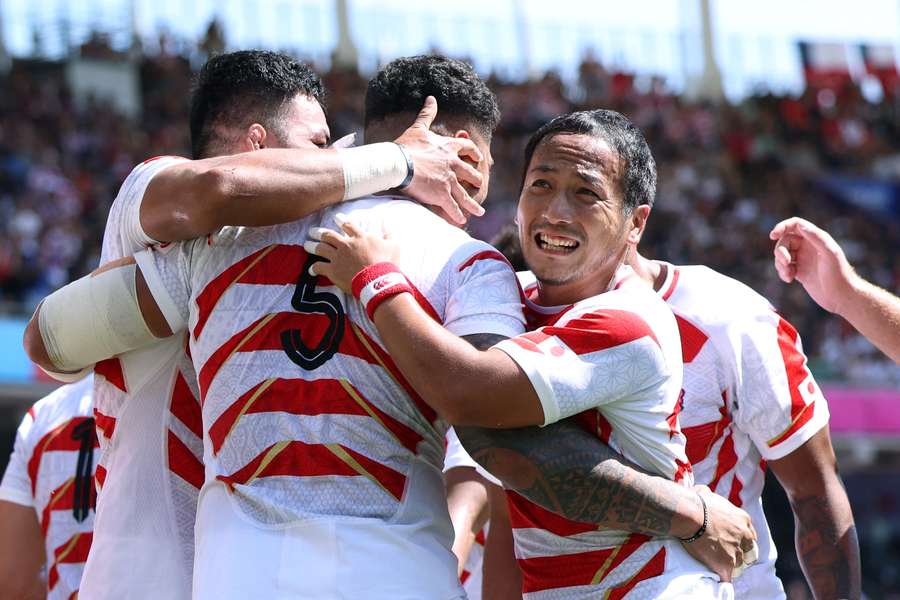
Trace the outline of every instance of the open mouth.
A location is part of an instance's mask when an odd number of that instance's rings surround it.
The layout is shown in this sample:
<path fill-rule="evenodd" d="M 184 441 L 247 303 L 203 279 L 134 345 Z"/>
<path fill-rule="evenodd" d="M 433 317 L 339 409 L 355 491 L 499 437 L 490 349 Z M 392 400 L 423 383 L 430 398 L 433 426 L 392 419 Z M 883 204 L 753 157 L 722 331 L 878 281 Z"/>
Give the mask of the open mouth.
<path fill-rule="evenodd" d="M 545 233 L 537 233 L 534 237 L 535 243 L 541 250 L 552 253 L 565 255 L 573 253 L 580 245 L 578 241 L 570 238 L 552 235 Z"/>

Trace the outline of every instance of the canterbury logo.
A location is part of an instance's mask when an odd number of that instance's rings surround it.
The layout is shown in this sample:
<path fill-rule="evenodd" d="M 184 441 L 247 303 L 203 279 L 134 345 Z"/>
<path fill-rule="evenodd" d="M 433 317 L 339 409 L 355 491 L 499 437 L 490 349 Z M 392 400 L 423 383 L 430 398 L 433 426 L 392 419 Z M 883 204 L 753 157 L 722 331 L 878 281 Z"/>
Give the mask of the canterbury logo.
<path fill-rule="evenodd" d="M 386 287 L 392 284 L 391 278 L 381 278 L 383 279 L 376 280 L 373 284 L 373 290 L 376 292 L 380 291 Z"/>

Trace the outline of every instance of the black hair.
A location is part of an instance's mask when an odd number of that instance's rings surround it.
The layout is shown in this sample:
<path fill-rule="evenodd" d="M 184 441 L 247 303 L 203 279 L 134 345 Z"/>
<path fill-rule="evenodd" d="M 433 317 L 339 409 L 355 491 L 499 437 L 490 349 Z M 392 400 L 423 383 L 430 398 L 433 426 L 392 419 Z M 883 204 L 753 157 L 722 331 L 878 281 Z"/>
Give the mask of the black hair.
<path fill-rule="evenodd" d="M 580 134 L 589 135 L 606 141 L 624 163 L 625 170 L 621 182 L 623 194 L 623 207 L 627 214 L 639 205 L 646 204 L 652 207 L 656 192 L 657 175 L 655 161 L 646 140 L 641 132 L 633 123 L 620 113 L 611 110 L 598 109 L 569 113 L 555 118 L 538 129 L 530 138 L 525 149 L 525 163 L 522 180 L 523 185 L 531 160 L 536 149 L 542 141 L 559 134 Z"/>
<path fill-rule="evenodd" d="M 319 76 L 306 65 L 284 54 L 259 50 L 247 50 L 223 54 L 210 59 L 201 69 L 196 78 L 191 100 L 190 119 L 191 151 L 194 159 L 209 156 L 211 144 L 216 141 L 214 127 L 221 124 L 242 127 L 257 122 L 279 134 L 279 119 L 281 109 L 300 93 L 317 100 L 324 110 L 325 104 L 325 89 Z"/>
<path fill-rule="evenodd" d="M 462 61 L 441 56 L 421 55 L 393 60 L 378 72 L 368 85 L 365 100 L 365 126 L 399 113 L 419 113 L 427 96 L 434 96 L 438 105 L 438 119 L 456 119 L 469 122 L 489 141 L 500 120 L 500 113 L 495 95 L 478 76 L 470 65 Z"/>

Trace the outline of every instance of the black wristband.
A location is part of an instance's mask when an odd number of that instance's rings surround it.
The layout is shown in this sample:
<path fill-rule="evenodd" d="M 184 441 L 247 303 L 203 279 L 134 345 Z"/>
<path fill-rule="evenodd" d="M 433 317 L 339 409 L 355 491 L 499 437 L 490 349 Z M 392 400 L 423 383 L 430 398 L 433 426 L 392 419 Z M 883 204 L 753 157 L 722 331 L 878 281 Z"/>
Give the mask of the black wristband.
<path fill-rule="evenodd" d="M 702 524 L 695 534 L 688 538 L 679 538 L 681 542 L 688 544 L 697 540 L 703 536 L 708 526 L 708 510 L 707 505 L 702 496 L 698 492 L 698 498 L 700 499 L 703 509 L 703 522 Z"/>
<path fill-rule="evenodd" d="M 414 165 L 411 157 L 404 146 L 398 143 L 397 145 L 406 160 L 407 166 L 407 172 L 406 176 L 399 186 L 395 189 L 401 190 L 409 186 L 413 180 L 414 174 Z"/>

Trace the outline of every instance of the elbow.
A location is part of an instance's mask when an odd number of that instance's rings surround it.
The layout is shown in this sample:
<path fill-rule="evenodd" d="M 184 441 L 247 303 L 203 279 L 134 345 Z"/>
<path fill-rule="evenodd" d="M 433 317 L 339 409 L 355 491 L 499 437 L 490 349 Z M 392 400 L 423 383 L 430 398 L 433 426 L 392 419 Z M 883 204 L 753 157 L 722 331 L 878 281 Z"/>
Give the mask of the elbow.
<path fill-rule="evenodd" d="M 40 305 L 25 328 L 23 339 L 23 347 L 29 359 L 43 369 L 52 371 L 57 368 L 51 362 L 45 346 L 39 325 L 39 319 Z"/>

